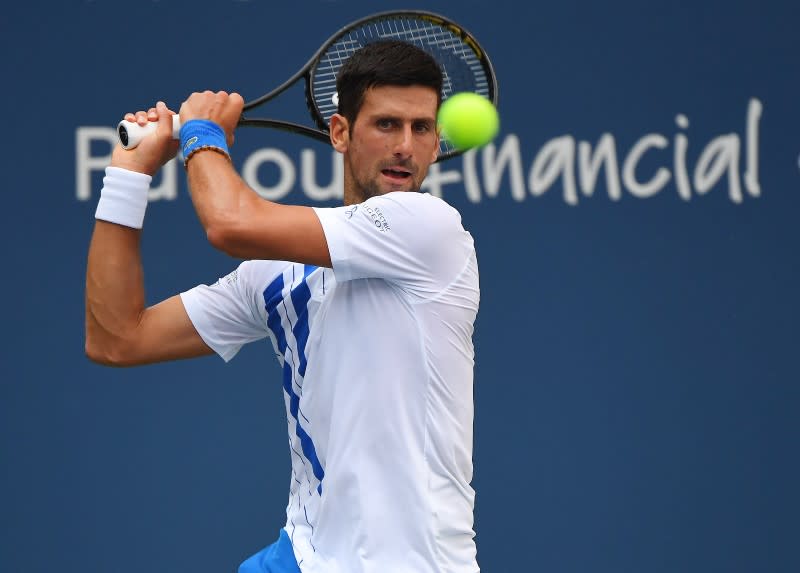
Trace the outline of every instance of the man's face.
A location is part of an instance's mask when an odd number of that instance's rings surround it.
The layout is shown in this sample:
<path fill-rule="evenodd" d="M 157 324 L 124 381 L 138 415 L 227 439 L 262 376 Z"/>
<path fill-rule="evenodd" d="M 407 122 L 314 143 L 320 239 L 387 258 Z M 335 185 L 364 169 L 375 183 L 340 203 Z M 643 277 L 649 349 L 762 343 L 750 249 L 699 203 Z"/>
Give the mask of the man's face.
<path fill-rule="evenodd" d="M 437 95 L 434 89 L 422 86 L 379 86 L 368 90 L 354 125 L 350 129 L 344 151 L 345 171 L 345 200 L 349 203 L 362 201 L 370 197 L 394 191 L 418 191 L 426 175 L 430 164 L 435 161 L 439 148 L 439 139 L 436 127 Z"/>

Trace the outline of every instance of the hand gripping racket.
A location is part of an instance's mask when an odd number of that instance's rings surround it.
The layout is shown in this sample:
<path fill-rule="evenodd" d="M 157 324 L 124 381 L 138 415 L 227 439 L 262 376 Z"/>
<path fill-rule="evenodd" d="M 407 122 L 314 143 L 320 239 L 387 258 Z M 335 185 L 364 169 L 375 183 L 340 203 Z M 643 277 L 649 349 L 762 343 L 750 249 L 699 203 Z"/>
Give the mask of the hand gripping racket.
<path fill-rule="evenodd" d="M 281 85 L 265 95 L 246 103 L 238 125 L 275 128 L 307 136 L 329 143 L 329 119 L 337 110 L 336 78 L 343 63 L 356 51 L 368 43 L 384 39 L 402 40 L 413 44 L 429 52 L 439 63 L 443 73 L 442 101 L 454 93 L 466 91 L 476 92 L 497 105 L 497 84 L 493 67 L 486 53 L 473 36 L 457 24 L 440 15 L 418 10 L 405 10 L 378 13 L 355 21 L 341 29 L 325 42 L 307 63 L 300 70 Z M 247 112 L 274 98 L 301 79 L 305 80 L 306 103 L 316 127 L 312 127 L 281 120 L 249 117 Z M 155 129 L 155 121 L 144 127 L 124 120 L 118 124 L 118 134 L 122 146 L 127 149 L 135 148 L 144 137 Z M 463 153 L 442 137 L 438 162 Z M 179 138 L 180 120 L 176 114 L 173 119 L 173 132 L 175 139 Z"/>

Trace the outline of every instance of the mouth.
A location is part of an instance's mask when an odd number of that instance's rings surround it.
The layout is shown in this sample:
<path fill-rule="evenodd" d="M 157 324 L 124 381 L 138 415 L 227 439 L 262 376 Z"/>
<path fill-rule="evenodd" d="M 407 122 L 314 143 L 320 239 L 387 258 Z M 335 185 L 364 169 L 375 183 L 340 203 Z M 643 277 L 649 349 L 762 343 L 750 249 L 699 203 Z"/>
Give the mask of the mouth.
<path fill-rule="evenodd" d="M 392 167 L 390 168 L 382 169 L 381 172 L 384 176 L 394 181 L 404 181 L 412 177 L 411 171 L 404 168 L 398 167 Z"/>

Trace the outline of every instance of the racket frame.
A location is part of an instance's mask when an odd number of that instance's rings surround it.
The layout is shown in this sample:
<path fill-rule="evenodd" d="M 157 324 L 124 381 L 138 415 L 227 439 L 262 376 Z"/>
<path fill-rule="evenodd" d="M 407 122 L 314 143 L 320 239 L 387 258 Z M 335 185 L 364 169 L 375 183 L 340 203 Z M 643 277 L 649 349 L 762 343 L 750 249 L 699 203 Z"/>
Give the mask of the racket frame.
<path fill-rule="evenodd" d="M 478 59 L 487 77 L 488 98 L 496 107 L 498 100 L 498 91 L 495 71 L 490 59 L 472 34 L 448 18 L 432 12 L 420 10 L 394 10 L 375 13 L 349 23 L 330 36 L 299 70 L 275 89 L 251 101 L 245 103 L 242 116 L 239 122 L 239 126 L 267 127 L 307 136 L 322 142 L 330 143 L 329 127 L 318 107 L 312 93 L 317 63 L 330 47 L 348 33 L 373 21 L 407 17 L 425 20 L 450 31 L 468 45 Z M 244 113 L 274 98 L 291 87 L 303 77 L 305 81 L 305 95 L 307 107 L 317 129 L 288 121 L 263 118 L 250 118 Z M 453 149 L 441 154 L 436 161 L 440 162 L 461 154 L 465 151 Z"/>

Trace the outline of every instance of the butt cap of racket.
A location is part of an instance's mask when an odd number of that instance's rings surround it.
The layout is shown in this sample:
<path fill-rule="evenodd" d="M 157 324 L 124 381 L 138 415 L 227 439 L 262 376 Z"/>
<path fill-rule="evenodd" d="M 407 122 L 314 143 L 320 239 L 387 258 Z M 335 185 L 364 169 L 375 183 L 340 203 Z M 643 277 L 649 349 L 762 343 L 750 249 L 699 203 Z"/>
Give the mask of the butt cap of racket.
<path fill-rule="evenodd" d="M 117 132 L 120 143 L 124 149 L 132 149 L 138 146 L 144 137 L 155 131 L 158 122 L 152 121 L 142 127 L 138 123 L 121 120 L 117 127 Z M 172 116 L 173 122 L 173 132 L 172 137 L 179 140 L 181 124 L 178 114 Z"/>

